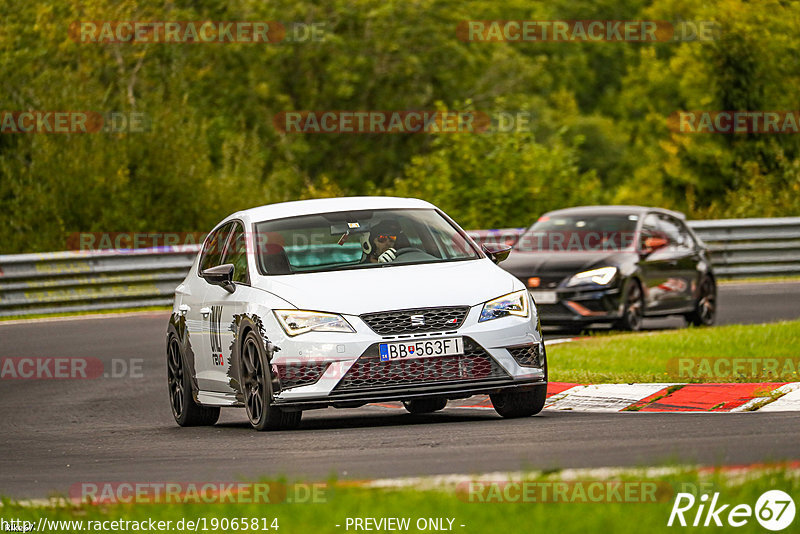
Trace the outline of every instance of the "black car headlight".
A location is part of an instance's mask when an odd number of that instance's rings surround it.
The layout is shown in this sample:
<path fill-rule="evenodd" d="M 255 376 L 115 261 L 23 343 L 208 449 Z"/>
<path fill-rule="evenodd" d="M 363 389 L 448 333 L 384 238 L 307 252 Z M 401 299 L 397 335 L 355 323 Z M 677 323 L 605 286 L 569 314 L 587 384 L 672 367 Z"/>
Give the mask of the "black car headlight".
<path fill-rule="evenodd" d="M 574 275 L 570 279 L 565 286 L 570 287 L 578 285 L 589 284 L 600 286 L 604 286 L 613 281 L 618 271 L 617 267 L 610 266 L 582 272 Z"/>

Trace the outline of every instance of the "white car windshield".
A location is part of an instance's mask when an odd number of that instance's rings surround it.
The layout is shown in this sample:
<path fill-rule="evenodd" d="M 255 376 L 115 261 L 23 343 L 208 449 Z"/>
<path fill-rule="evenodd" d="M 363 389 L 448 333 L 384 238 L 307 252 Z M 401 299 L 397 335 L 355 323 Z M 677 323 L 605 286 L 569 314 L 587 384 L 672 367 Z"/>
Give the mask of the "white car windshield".
<path fill-rule="evenodd" d="M 262 274 L 275 275 L 364 268 L 376 268 L 401 265 L 480 259 L 480 253 L 461 231 L 435 209 L 393 209 L 322 213 L 260 222 L 255 224 L 258 265 Z"/>

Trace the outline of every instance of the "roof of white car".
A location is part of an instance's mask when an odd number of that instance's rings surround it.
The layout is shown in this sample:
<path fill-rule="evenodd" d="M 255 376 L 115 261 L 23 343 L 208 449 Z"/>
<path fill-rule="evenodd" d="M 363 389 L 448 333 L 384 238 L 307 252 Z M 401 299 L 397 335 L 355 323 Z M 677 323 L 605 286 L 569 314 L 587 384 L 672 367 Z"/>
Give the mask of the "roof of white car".
<path fill-rule="evenodd" d="M 367 196 L 363 197 L 350 197 L 315 199 L 286 202 L 262 206 L 240 211 L 231 215 L 228 219 L 233 218 L 248 219 L 253 222 L 278 219 L 296 216 L 343 211 L 372 210 L 384 209 L 435 208 L 431 203 L 419 199 L 394 197 Z"/>

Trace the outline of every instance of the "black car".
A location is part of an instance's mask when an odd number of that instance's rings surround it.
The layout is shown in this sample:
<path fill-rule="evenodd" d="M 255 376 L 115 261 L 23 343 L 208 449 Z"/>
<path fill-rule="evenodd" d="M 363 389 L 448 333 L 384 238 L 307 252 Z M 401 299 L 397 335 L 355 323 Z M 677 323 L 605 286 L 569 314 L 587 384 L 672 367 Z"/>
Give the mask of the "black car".
<path fill-rule="evenodd" d="M 632 206 L 589 206 L 557 210 L 545 214 L 519 237 L 509 257 L 501 266 L 524 282 L 532 294 L 543 324 L 580 327 L 595 323 L 605 323 L 624 330 L 639 330 L 644 316 L 683 315 L 692 325 L 703 326 L 714 324 L 716 312 L 716 281 L 706 247 L 686 224 L 683 214 L 663 209 Z"/>

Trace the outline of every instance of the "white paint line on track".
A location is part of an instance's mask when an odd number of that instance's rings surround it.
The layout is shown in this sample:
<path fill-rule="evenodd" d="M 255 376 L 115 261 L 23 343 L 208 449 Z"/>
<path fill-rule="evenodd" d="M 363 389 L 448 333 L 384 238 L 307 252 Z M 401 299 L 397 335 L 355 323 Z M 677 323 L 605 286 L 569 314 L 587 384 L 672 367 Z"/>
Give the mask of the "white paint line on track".
<path fill-rule="evenodd" d="M 466 474 L 455 474 L 415 477 L 409 477 L 378 479 L 363 482 L 362 487 L 373 488 L 396 488 L 411 487 L 417 489 L 443 489 L 455 487 L 461 484 L 474 481 L 483 482 L 518 482 L 546 476 L 542 471 L 535 470 L 526 472 L 494 472 L 470 475 Z M 639 468 L 613 467 L 566 469 L 551 474 L 557 480 L 606 479 L 625 475 L 649 478 L 666 476 L 694 469 L 688 465 L 677 467 L 659 467 Z"/>
<path fill-rule="evenodd" d="M 550 398 L 548 404 L 549 408 L 559 410 L 570 410 L 586 412 L 618 412 L 634 403 L 669 387 L 674 384 L 664 383 L 654 384 L 604 384 L 574 387 Z"/>

